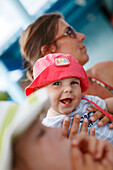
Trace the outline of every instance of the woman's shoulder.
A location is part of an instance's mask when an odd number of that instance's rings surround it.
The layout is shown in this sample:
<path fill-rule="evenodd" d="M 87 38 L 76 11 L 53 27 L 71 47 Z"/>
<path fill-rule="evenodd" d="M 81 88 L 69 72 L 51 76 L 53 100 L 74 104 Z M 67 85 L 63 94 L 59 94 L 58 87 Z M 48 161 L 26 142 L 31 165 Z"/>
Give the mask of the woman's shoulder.
<path fill-rule="evenodd" d="M 86 71 L 88 78 L 90 76 L 91 77 L 95 77 L 99 78 L 99 75 L 102 73 L 104 73 L 108 75 L 109 72 L 111 76 L 112 74 L 113 76 L 113 61 L 104 61 L 102 62 L 96 63 L 96 64 L 87 70 Z"/>
<path fill-rule="evenodd" d="M 102 61 L 104 62 L 100 62 L 96 64 L 86 71 L 88 77 L 92 77 L 96 78 L 96 79 L 101 81 L 104 82 L 104 83 L 109 85 L 109 86 L 113 87 L 113 61 Z"/>

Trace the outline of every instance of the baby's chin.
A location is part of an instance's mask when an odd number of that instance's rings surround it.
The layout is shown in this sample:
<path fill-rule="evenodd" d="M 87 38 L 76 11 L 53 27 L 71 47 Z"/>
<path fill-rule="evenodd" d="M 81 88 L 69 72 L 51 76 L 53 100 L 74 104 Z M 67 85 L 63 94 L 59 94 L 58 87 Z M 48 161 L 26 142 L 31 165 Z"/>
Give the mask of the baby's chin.
<path fill-rule="evenodd" d="M 60 109 L 59 113 L 63 115 L 67 115 L 74 111 L 76 109 L 69 109 L 69 112 L 66 108 L 65 112 L 64 109 L 62 112 Z"/>

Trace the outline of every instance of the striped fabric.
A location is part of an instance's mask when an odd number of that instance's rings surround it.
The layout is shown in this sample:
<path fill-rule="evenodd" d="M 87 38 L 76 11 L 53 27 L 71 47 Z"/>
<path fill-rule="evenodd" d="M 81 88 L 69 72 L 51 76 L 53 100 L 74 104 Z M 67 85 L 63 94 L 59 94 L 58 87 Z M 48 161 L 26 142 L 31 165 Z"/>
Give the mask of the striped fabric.
<path fill-rule="evenodd" d="M 96 122 L 91 122 L 89 119 L 89 117 L 94 113 L 87 111 L 87 107 L 92 106 L 93 106 L 93 104 L 86 100 L 82 99 L 80 104 L 79 105 L 74 111 L 67 115 L 63 115 L 51 116 L 50 117 L 48 116 L 45 118 L 44 119 L 42 123 L 46 126 L 53 127 L 58 127 L 56 126 L 61 127 L 62 125 L 62 124 L 64 117 L 69 116 L 71 119 L 70 128 L 72 123 L 73 117 L 76 114 L 80 114 L 81 116 L 79 131 L 80 131 L 80 130 L 82 123 L 83 119 L 86 118 L 89 120 L 88 127 L 88 132 L 91 127 L 95 127 L 96 135 L 96 137 L 102 139 L 107 140 L 113 144 L 113 130 L 109 128 L 109 123 L 103 126 L 104 127 L 99 127 L 98 128 L 97 123 L 99 120 L 95 121 Z M 99 98 L 100 97 L 84 95 L 81 97 L 86 98 L 94 102 L 102 108 L 105 109 L 106 107 L 105 101 Z M 48 114 L 50 113 L 48 110 Z"/>
<path fill-rule="evenodd" d="M 5 101 L 1 101 L 0 104 L 0 170 L 12 170 L 11 166 L 12 156 L 12 151 L 11 146 L 12 140 L 23 132 L 27 127 L 31 125 L 31 124 L 34 120 L 40 113 L 48 103 L 48 95 L 46 90 L 44 89 L 42 89 L 34 93 L 27 98 L 23 104 L 19 105 L 12 102 Z"/>

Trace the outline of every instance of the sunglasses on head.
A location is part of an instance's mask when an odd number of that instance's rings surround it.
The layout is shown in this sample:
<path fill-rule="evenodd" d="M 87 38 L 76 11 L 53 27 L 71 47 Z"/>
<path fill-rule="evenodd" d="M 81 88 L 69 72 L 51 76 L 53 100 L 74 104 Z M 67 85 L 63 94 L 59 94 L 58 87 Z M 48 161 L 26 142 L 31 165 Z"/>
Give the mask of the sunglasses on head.
<path fill-rule="evenodd" d="M 64 34 L 52 41 L 49 43 L 51 44 L 64 37 L 69 36 L 72 38 L 76 38 L 76 32 L 72 26 L 68 26 L 66 29 L 66 32 Z"/>

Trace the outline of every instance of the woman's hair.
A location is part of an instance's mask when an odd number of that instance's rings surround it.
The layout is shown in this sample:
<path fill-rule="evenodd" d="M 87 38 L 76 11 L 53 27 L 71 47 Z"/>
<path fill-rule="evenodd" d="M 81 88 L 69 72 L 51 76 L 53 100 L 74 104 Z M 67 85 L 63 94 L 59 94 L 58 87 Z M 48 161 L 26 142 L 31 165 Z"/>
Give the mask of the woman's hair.
<path fill-rule="evenodd" d="M 20 48 L 22 56 L 23 56 L 24 62 L 24 67 L 27 71 L 27 75 L 28 79 L 33 80 L 33 67 L 36 60 L 44 56 L 42 55 L 41 51 L 41 47 L 44 45 L 50 46 L 49 45 L 49 44 L 55 37 L 58 31 L 58 20 L 61 18 L 65 19 L 61 13 L 56 12 L 54 13 L 47 13 L 41 16 L 34 22 L 30 25 L 28 27 L 23 33 L 20 38 L 19 41 Z"/>

